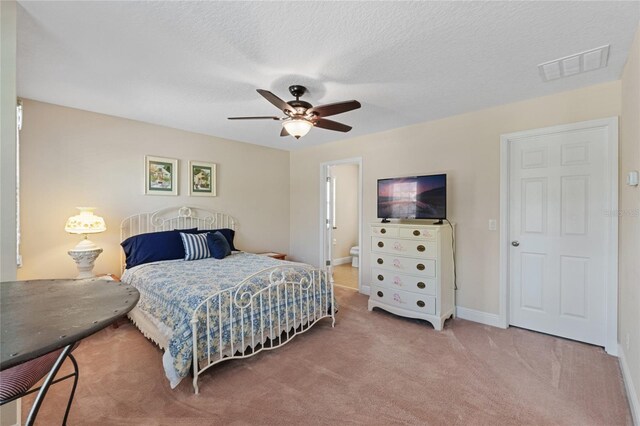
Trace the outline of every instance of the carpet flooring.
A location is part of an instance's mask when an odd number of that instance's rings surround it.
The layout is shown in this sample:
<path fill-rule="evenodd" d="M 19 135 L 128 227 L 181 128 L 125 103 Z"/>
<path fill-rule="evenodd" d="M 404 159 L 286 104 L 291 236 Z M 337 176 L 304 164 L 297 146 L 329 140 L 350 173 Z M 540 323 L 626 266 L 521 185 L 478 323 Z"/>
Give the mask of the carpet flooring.
<path fill-rule="evenodd" d="M 244 360 L 235 360 L 213 367 L 200 379 L 200 395 L 193 395 L 190 380 L 185 380 L 172 391 L 163 375 L 160 351 L 128 323 L 116 329 L 108 328 L 85 340 L 75 352 L 80 366 L 80 381 L 69 419 L 69 425 L 145 425 L 282 424 L 309 425 L 316 424 L 549 425 L 632 425 L 617 359 L 596 347 L 516 328 L 502 330 L 459 319 L 447 321 L 443 332 L 437 332 L 426 322 L 401 318 L 379 310 L 367 311 L 367 297 L 347 289 L 335 289 L 341 307 L 334 329 L 326 319 L 284 347 Z M 36 425 L 60 424 L 70 385 L 62 383 L 54 386 L 45 401 Z M 24 416 L 34 397 L 23 400 Z"/>

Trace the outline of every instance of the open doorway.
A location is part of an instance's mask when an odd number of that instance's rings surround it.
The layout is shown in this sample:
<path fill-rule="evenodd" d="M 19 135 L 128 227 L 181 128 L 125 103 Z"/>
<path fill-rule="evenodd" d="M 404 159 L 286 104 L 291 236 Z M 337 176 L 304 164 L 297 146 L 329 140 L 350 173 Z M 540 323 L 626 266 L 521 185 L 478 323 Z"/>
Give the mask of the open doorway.
<path fill-rule="evenodd" d="M 351 159 L 327 163 L 323 164 L 323 210 L 324 216 L 322 233 L 323 249 L 323 259 L 322 263 L 328 266 L 334 285 L 355 290 L 360 290 L 360 257 L 361 227 L 361 159 Z"/>

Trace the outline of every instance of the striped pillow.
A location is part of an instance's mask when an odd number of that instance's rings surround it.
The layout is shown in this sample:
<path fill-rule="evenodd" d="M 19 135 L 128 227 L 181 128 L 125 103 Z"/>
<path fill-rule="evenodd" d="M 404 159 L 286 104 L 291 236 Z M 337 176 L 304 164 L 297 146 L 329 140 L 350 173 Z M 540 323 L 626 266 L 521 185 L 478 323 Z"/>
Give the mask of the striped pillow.
<path fill-rule="evenodd" d="M 211 257 L 211 255 L 207 243 L 207 233 L 199 234 L 190 234 L 181 232 L 180 235 L 182 239 L 184 247 L 185 253 L 185 260 L 195 260 L 207 258 Z"/>

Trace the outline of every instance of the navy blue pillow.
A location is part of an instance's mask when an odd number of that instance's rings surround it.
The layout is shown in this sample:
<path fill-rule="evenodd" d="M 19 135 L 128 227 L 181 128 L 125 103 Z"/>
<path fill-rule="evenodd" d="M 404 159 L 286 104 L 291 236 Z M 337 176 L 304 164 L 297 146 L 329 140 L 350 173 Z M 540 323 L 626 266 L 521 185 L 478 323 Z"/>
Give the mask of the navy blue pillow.
<path fill-rule="evenodd" d="M 191 233 L 199 233 L 218 232 L 222 234 L 228 242 L 229 246 L 232 251 L 238 251 L 235 247 L 233 242 L 235 234 L 234 230 L 227 228 L 221 228 L 223 229 L 211 230 L 199 230 L 195 229 L 193 230 L 189 229 L 187 230 L 183 230 L 180 232 Z"/>
<path fill-rule="evenodd" d="M 215 232 L 209 232 L 207 235 L 207 243 L 211 256 L 217 259 L 222 259 L 227 256 L 231 254 L 231 249 L 229 244 L 226 238 L 219 230 Z"/>
<path fill-rule="evenodd" d="M 130 237 L 121 243 L 125 253 L 126 259 L 126 267 L 131 268 L 138 265 L 157 261 L 179 259 L 184 259 L 185 255 L 184 246 L 181 239 L 179 230 L 166 231 L 142 234 Z"/>

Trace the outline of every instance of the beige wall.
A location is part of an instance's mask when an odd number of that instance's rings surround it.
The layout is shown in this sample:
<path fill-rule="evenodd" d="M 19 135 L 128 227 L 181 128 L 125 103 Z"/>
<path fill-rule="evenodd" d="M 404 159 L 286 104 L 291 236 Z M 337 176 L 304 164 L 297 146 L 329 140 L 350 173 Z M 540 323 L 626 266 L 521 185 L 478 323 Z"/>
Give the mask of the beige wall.
<path fill-rule="evenodd" d="M 619 338 L 626 362 L 629 368 L 636 395 L 635 406 L 640 407 L 640 338 L 640 219 L 637 215 L 640 211 L 640 188 L 625 185 L 626 177 L 629 171 L 640 170 L 640 28 L 639 28 L 622 76 L 622 113 L 620 123 L 620 180 L 619 207 L 620 211 L 619 226 Z M 629 346 L 626 345 L 629 338 Z M 640 422 L 640 418 L 635 420 Z"/>
<path fill-rule="evenodd" d="M 0 183 L 1 187 L 0 196 L 0 281 L 12 281 L 16 279 L 16 214 L 15 205 L 16 147 L 16 11 L 16 1 L 0 1 L 0 67 L 1 71 L 0 76 Z M 0 407 L 0 426 L 19 424 L 19 402 L 13 402 Z"/>
<path fill-rule="evenodd" d="M 1 184 L 0 215 L 0 281 L 11 281 L 16 279 L 16 147 L 16 1 L 1 1 L 0 6 L 0 30 L 1 34 L 0 65 L 1 72 L 0 81 L 0 133 L 0 180 Z"/>
<path fill-rule="evenodd" d="M 333 230 L 333 238 L 335 241 L 332 252 L 333 259 L 338 259 L 349 257 L 351 248 L 358 245 L 358 175 L 359 169 L 358 165 L 350 164 L 332 166 L 331 174 L 336 178 L 336 219 L 337 229 Z"/>
<path fill-rule="evenodd" d="M 499 181 L 500 135 L 505 133 L 618 115 L 620 111 L 620 82 L 616 81 L 576 90 L 469 113 L 389 131 L 331 143 L 291 153 L 291 254 L 294 259 L 319 264 L 319 232 L 318 228 L 320 163 L 346 158 L 363 157 L 363 213 L 365 224 L 376 221 L 376 179 L 386 177 L 438 173 L 448 173 L 448 212 L 450 220 L 457 223 L 457 273 L 458 283 L 457 304 L 464 307 L 497 314 L 499 305 L 499 233 L 488 229 L 488 219 L 499 219 Z M 361 262 L 364 285 L 370 282 L 370 240 L 364 236 L 361 251 Z"/>
<path fill-rule="evenodd" d="M 1 43 L 0 52 L 0 88 L 0 183 L 1 187 L 0 196 L 0 281 L 14 281 L 16 277 L 16 194 L 15 190 L 16 176 L 16 33 L 16 1 L 0 1 L 0 39 Z M 15 425 L 20 423 L 19 406 L 19 401 L 15 401 L 0 407 L 0 426 Z"/>
<path fill-rule="evenodd" d="M 123 218 L 134 213 L 181 205 L 194 205 L 228 213 L 236 217 L 240 225 L 236 239 L 237 248 L 249 251 L 273 251 L 289 253 L 289 156 L 288 152 L 178 130 L 29 100 L 24 101 L 24 123 L 21 138 L 22 195 L 21 203 L 23 267 L 18 272 L 19 279 L 70 277 L 77 275 L 75 264 L 66 252 L 79 241 L 79 236 L 65 233 L 63 228 L 67 218 L 77 212 L 75 206 L 95 206 L 97 214 L 104 217 L 109 231 L 90 237 L 105 250 L 96 261 L 95 273 L 119 273 L 119 225 Z M 144 158 L 146 154 L 179 159 L 179 197 L 143 195 Z M 218 163 L 218 197 L 188 197 L 187 192 L 187 171 L 188 159 Z"/>

